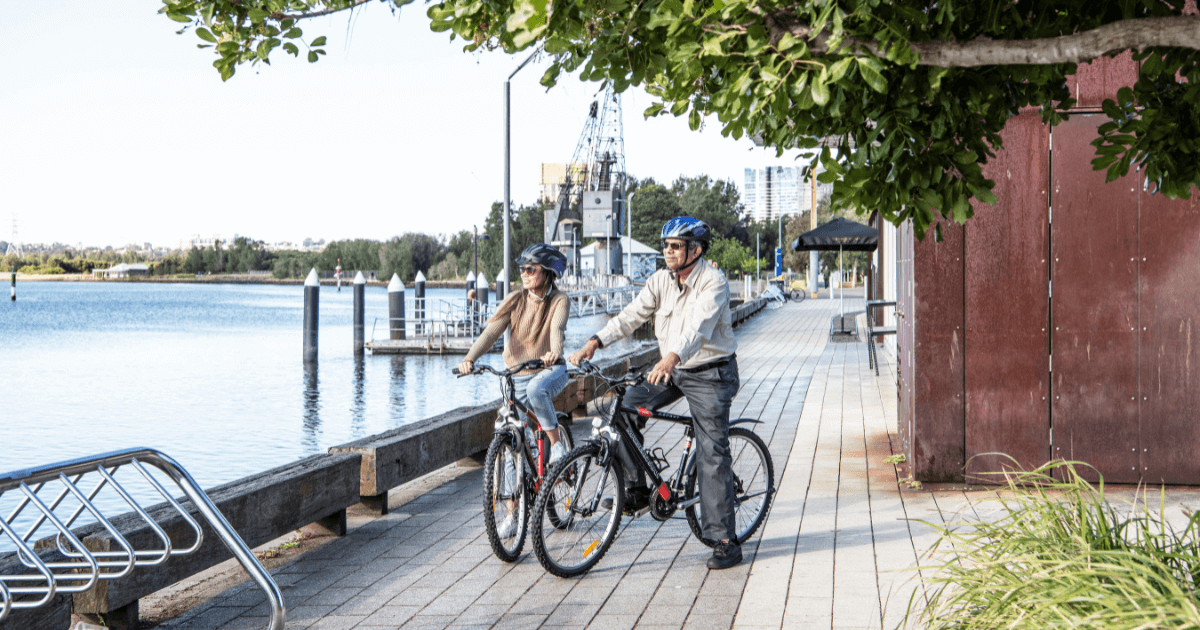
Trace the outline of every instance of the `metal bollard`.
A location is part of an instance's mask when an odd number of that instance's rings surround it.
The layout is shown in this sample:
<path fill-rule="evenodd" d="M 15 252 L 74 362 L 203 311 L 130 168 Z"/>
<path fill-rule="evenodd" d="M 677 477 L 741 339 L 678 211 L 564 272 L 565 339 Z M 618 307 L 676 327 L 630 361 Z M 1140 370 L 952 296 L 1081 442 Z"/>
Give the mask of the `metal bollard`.
<path fill-rule="evenodd" d="M 397 274 L 393 274 L 388 286 L 390 340 L 401 340 L 406 338 L 405 323 L 405 287 Z"/>
<path fill-rule="evenodd" d="M 318 313 L 320 282 L 316 271 L 313 267 L 304 282 L 304 329 L 303 358 L 306 363 L 312 363 L 317 360 L 318 352 Z"/>
<path fill-rule="evenodd" d="M 466 278 L 465 291 L 468 297 L 471 292 L 475 287 L 475 275 L 473 271 L 469 271 Z"/>
<path fill-rule="evenodd" d="M 16 270 L 11 271 L 11 301 L 16 301 Z"/>
<path fill-rule="evenodd" d="M 496 299 L 497 303 L 501 302 L 506 298 L 508 286 L 507 277 L 505 271 L 502 269 L 499 273 L 496 279 Z"/>
<path fill-rule="evenodd" d="M 360 270 L 353 279 L 353 318 L 354 334 L 353 348 L 355 356 L 363 356 L 365 349 L 365 278 Z"/>
<path fill-rule="evenodd" d="M 489 302 L 489 283 L 482 271 L 476 279 L 477 299 L 484 308 Z"/>
<path fill-rule="evenodd" d="M 414 281 L 414 293 L 415 303 L 414 314 L 417 321 L 416 326 L 416 334 L 420 337 L 424 332 L 426 280 L 422 272 L 418 271 Z"/>

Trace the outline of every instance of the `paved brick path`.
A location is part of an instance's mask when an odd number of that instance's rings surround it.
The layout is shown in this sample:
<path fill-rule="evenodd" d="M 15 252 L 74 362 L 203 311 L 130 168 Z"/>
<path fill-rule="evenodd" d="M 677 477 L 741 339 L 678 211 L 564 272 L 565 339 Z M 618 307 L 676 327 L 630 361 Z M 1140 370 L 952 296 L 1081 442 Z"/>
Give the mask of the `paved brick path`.
<path fill-rule="evenodd" d="M 731 570 L 709 572 L 704 564 L 711 551 L 692 538 L 685 520 L 624 519 L 621 533 L 601 563 L 585 577 L 565 580 L 546 574 L 531 553 L 530 543 L 519 563 L 508 565 L 492 557 L 482 525 L 481 472 L 473 469 L 380 517 L 352 519 L 350 533 L 274 571 L 289 608 L 289 629 L 410 628 L 533 628 L 544 626 L 607 628 L 895 628 L 907 606 L 917 554 L 933 541 L 929 529 L 905 519 L 939 519 L 939 509 L 955 509 L 966 502 L 962 494 L 903 491 L 894 466 L 883 461 L 895 451 L 895 386 L 886 363 L 879 378 L 867 368 L 864 344 L 828 342 L 829 320 L 838 310 L 838 301 L 811 300 L 765 311 L 738 329 L 742 388 L 734 404 L 733 416 L 760 418 L 755 430 L 768 441 L 775 462 L 778 492 L 770 519 L 744 550 L 746 562 Z M 248 582 L 160 627 L 186 630 L 265 628 L 267 611 L 260 591 Z M 678 447 L 682 431 L 663 422 L 651 426 L 647 438 L 668 451 Z M 847 310 L 861 310 L 861 300 L 847 300 Z"/>

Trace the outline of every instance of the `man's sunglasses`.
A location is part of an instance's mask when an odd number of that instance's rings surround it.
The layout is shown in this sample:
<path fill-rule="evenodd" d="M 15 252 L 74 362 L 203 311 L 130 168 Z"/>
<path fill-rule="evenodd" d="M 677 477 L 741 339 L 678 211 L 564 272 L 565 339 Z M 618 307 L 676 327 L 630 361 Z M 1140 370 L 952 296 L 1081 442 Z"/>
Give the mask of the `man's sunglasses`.
<path fill-rule="evenodd" d="M 533 275 L 537 273 L 541 268 L 537 266 L 519 266 L 519 273 L 523 275 Z"/>
<path fill-rule="evenodd" d="M 661 246 L 663 250 L 668 250 L 675 251 L 685 249 L 688 247 L 688 243 L 661 241 Z"/>

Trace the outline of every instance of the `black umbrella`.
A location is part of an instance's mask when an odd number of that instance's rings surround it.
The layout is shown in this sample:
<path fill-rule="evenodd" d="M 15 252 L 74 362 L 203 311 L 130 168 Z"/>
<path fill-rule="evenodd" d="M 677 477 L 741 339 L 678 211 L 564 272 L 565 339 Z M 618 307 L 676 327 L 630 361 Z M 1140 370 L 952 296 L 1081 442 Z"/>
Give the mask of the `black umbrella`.
<path fill-rule="evenodd" d="M 873 251 L 877 248 L 878 238 L 878 232 L 875 228 L 842 218 L 835 218 L 815 229 L 800 235 L 792 244 L 794 251 L 830 251 L 834 250 L 847 251 Z"/>
<path fill-rule="evenodd" d="M 834 218 L 825 224 L 801 235 L 792 244 L 794 251 L 839 251 L 839 257 L 843 258 L 844 251 L 875 251 L 878 245 L 878 232 L 875 228 L 842 218 Z M 841 313 L 841 332 L 845 334 L 844 325 L 844 299 L 839 306 Z M 844 298 L 844 284 L 841 291 Z M 844 267 L 841 261 L 839 267 Z"/>

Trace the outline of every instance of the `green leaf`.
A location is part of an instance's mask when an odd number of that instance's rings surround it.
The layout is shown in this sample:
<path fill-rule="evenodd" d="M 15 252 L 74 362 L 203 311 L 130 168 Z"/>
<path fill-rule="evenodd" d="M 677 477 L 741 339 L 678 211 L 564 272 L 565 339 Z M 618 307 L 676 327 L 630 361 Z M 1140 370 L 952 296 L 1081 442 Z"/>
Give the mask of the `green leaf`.
<path fill-rule="evenodd" d="M 819 81 L 813 83 L 811 91 L 814 103 L 819 106 L 824 106 L 829 102 L 830 96 L 830 92 L 828 84 Z"/>
<path fill-rule="evenodd" d="M 786 51 L 791 48 L 796 44 L 796 40 L 789 31 L 782 36 L 776 47 L 780 52 Z"/>
<path fill-rule="evenodd" d="M 177 22 L 186 23 L 193 22 L 191 17 L 174 12 L 167 12 L 167 17 Z"/>
<path fill-rule="evenodd" d="M 283 33 L 282 37 L 290 39 L 296 38 L 302 36 L 302 31 L 299 27 L 291 28 L 284 33 Z"/>
<path fill-rule="evenodd" d="M 298 48 L 294 43 L 289 42 L 282 45 L 283 49 L 294 56 L 298 56 L 299 52 Z"/>
<path fill-rule="evenodd" d="M 322 46 L 326 44 L 326 36 L 319 36 L 311 42 L 311 46 L 315 47 Z"/>
<path fill-rule="evenodd" d="M 204 28 L 198 28 L 196 31 L 197 36 L 201 39 L 205 41 L 213 43 L 217 43 L 217 39 L 208 29 Z"/>
<path fill-rule="evenodd" d="M 871 57 L 857 57 L 858 68 L 861 75 L 870 88 L 880 93 L 886 93 L 887 89 L 887 82 L 882 73 L 883 69 L 883 65 L 877 58 Z"/>
<path fill-rule="evenodd" d="M 307 56 L 308 62 L 313 63 L 319 59 L 318 54 L 314 51 L 309 51 Z"/>
<path fill-rule="evenodd" d="M 256 8 L 249 9 L 247 14 L 252 23 L 256 24 L 260 23 L 271 14 L 267 11 Z"/>
<path fill-rule="evenodd" d="M 854 61 L 855 57 L 847 57 L 838 61 L 832 65 L 829 71 L 829 82 L 837 82 L 843 77 Z"/>

